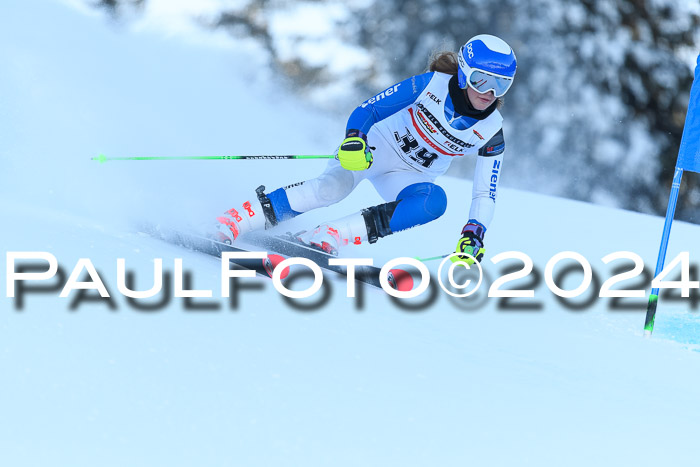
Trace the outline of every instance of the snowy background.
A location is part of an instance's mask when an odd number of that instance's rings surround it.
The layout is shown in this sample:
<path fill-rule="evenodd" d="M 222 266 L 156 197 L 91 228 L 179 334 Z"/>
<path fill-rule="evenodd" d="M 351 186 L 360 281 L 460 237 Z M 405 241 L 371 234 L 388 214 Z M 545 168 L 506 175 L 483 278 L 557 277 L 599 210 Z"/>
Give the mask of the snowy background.
<path fill-rule="evenodd" d="M 173 258 L 183 258 L 197 288 L 218 291 L 219 262 L 140 236 L 132 226 L 143 219 L 177 223 L 204 223 L 262 183 L 272 188 L 315 175 L 324 167 L 320 161 L 115 163 L 99 165 L 89 159 L 96 155 L 194 155 L 268 153 L 325 153 L 336 148 L 345 120 L 285 90 L 251 44 L 206 32 L 174 15 L 144 16 L 127 26 L 106 27 L 101 13 L 77 3 L 61 3 L 9 2 L 0 4 L 0 214 L 3 220 L 0 243 L 5 251 L 49 251 L 68 275 L 80 257 L 91 259 L 114 297 L 112 309 L 106 302 L 58 298 L 60 284 L 50 280 L 51 291 L 26 295 L 22 308 L 2 291 L 0 302 L 0 464 L 13 466 L 172 465 L 377 465 L 697 465 L 700 421 L 700 325 L 694 300 L 661 299 L 654 339 L 641 339 L 645 299 L 627 300 L 636 310 L 613 311 L 610 299 L 597 299 L 578 312 L 558 301 L 541 282 L 535 289 L 535 310 L 504 310 L 498 300 L 453 301 L 442 292 L 418 311 L 402 310 L 380 291 L 365 289 L 363 306 L 345 298 L 343 282 L 328 276 L 332 300 L 314 311 L 299 311 L 285 302 L 266 279 L 251 280 L 235 310 L 223 299 L 195 300 L 218 308 L 194 311 L 179 298 L 152 312 L 137 310 L 116 293 L 116 258 L 125 258 L 141 289 L 150 288 L 154 258 L 163 258 L 165 271 L 172 271 Z M 486 273 L 495 279 L 505 268 L 487 260 L 501 252 L 513 250 L 529 253 L 540 273 L 554 254 L 571 249 L 587 257 L 600 279 L 609 278 L 617 264 L 603 265 L 600 259 L 612 251 L 634 251 L 653 269 L 663 218 L 542 195 L 505 185 L 500 192 L 498 211 L 487 239 Z M 363 247 L 351 254 L 373 257 L 377 265 L 397 256 L 433 256 L 451 250 L 468 208 L 459 201 L 472 189 L 469 181 L 444 176 L 440 181 L 451 201 L 445 216 L 435 223 Z M 341 204 L 294 220 L 299 228 L 379 202 L 370 186 L 362 186 Z M 700 261 L 699 226 L 675 222 L 668 257 L 688 250 L 694 265 Z"/>
<path fill-rule="evenodd" d="M 348 3 L 341 0 L 210 0 L 206 2 L 174 2 L 167 0 L 71 0 L 71 4 L 110 24 L 177 37 L 197 35 L 198 40 L 235 42 L 237 48 L 245 47 L 278 78 L 275 87 L 303 97 L 304 101 L 334 113 L 335 118 L 344 119 L 357 103 L 405 78 L 425 70 L 432 52 L 458 49 L 469 37 L 482 33 L 497 34 L 513 46 L 519 60 L 516 84 L 506 97 L 504 129 L 508 148 L 518 155 L 509 159 L 510 170 L 502 179 L 512 187 L 648 213 L 663 214 L 681 135 L 689 90 L 695 59 L 700 49 L 700 3 L 695 0 L 501 0 L 493 2 L 474 0 L 365 0 Z M 700 218 L 700 179 L 687 176 L 677 210 L 677 218 L 697 223 Z M 471 177 L 471 164 L 452 165 L 451 175 Z M 257 74 L 259 65 L 250 68 Z"/>

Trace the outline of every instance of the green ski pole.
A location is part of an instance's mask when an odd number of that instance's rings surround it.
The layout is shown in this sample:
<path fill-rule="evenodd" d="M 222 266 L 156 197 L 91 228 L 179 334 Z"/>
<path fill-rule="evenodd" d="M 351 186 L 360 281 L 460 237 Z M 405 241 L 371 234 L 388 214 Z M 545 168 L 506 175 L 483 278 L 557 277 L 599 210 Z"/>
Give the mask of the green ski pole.
<path fill-rule="evenodd" d="M 269 160 L 292 159 L 335 159 L 336 155 L 248 155 L 226 156 L 183 156 L 179 157 L 175 156 L 142 156 L 120 157 L 108 157 L 103 154 L 90 158 L 101 163 L 109 161 L 145 160 L 157 160 L 161 161 L 166 160 Z"/>

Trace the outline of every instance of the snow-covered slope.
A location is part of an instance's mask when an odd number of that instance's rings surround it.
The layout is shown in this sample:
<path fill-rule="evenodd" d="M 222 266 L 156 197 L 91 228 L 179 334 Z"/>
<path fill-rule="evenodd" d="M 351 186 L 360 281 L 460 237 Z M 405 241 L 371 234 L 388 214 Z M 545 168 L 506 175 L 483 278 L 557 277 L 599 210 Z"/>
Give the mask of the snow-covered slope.
<path fill-rule="evenodd" d="M 219 297 L 219 262 L 140 235 L 132 226 L 143 218 L 172 223 L 204 223 L 261 183 L 272 188 L 316 175 L 324 165 L 314 161 L 114 163 L 99 165 L 89 160 L 92 155 L 268 153 L 322 153 L 332 150 L 343 127 L 342 117 L 322 115 L 275 88 L 249 82 L 243 53 L 174 43 L 147 36 L 110 32 L 101 24 L 53 4 L 40 26 L 54 41 L 40 40 L 21 26 L 35 20 L 32 12 L 1 6 L 0 73 L 9 83 L 0 92 L 2 105 L 0 243 L 7 251 L 45 251 L 55 255 L 67 276 L 80 258 L 90 258 L 113 296 L 113 303 L 59 297 L 60 287 L 25 295 L 22 304 L 6 297 L 6 286 L 0 299 L 0 414 L 0 462 L 4 465 L 310 465 L 693 465 L 697 462 L 696 434 L 700 424 L 697 386 L 700 381 L 699 320 L 689 301 L 661 300 L 654 339 L 642 339 L 645 298 L 637 311 L 611 311 L 609 299 L 596 299 L 578 311 L 565 306 L 540 281 L 531 300 L 519 299 L 516 304 L 540 304 L 537 310 L 503 309 L 502 301 L 480 297 L 455 301 L 441 291 L 412 310 L 400 308 L 379 290 L 365 289 L 362 300 L 345 298 L 343 281 L 328 275 L 330 300 L 310 311 L 293 307 L 263 278 L 246 280 L 235 303 Z M 488 233 L 485 272 L 494 280 L 505 268 L 488 260 L 503 251 L 528 253 L 540 274 L 554 254 L 570 250 L 584 255 L 602 282 L 618 264 L 603 265 L 601 258 L 616 251 L 634 251 L 653 269 L 663 219 L 512 190 L 501 189 L 497 216 Z M 399 256 L 432 256 L 450 252 L 465 219 L 471 183 L 447 177 L 440 180 L 450 199 L 447 214 L 438 221 L 347 253 L 374 258 L 376 265 Z M 165 296 L 167 303 L 150 311 L 137 309 L 117 292 L 116 258 L 124 258 L 142 290 L 151 287 L 154 258 L 163 258 L 164 270 L 173 273 L 174 258 L 182 258 L 195 289 L 213 289 L 214 298 L 186 301 Z M 294 219 L 292 227 L 307 227 L 380 201 L 370 186 L 362 186 L 341 204 Z M 682 223 L 674 224 L 668 258 L 689 250 L 692 264 L 700 262 L 699 227 Z M 572 273 L 567 288 L 575 288 L 578 276 Z M 528 278 L 513 284 L 528 289 Z"/>

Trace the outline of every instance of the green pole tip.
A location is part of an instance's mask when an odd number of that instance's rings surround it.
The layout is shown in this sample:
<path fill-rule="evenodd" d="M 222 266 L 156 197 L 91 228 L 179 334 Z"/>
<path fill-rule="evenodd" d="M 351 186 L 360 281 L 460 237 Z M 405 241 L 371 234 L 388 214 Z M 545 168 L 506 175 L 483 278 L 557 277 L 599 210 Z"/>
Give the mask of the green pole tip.
<path fill-rule="evenodd" d="M 107 157 L 103 154 L 99 154 L 98 157 L 94 158 L 93 159 L 93 160 L 97 160 L 99 163 L 103 163 L 107 161 Z"/>

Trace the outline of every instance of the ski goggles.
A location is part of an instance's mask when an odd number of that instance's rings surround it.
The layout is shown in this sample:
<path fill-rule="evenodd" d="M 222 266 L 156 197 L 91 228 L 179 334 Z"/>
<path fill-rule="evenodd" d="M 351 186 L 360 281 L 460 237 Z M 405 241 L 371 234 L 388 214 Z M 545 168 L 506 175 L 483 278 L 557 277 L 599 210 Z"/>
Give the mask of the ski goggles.
<path fill-rule="evenodd" d="M 492 91 L 494 92 L 495 97 L 500 97 L 507 93 L 514 79 L 488 73 L 477 69 L 472 69 L 467 80 L 468 85 L 475 91 L 482 94 Z"/>

